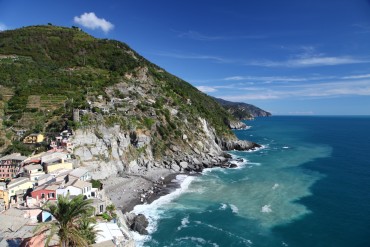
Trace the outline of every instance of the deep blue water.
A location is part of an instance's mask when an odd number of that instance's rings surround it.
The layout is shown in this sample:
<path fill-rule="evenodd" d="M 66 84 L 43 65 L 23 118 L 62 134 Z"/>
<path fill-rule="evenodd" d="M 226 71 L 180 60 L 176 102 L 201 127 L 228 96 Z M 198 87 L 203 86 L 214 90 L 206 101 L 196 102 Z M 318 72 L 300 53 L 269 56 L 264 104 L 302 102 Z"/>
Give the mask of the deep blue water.
<path fill-rule="evenodd" d="M 370 247 L 370 117 L 276 117 L 260 118 L 246 123 L 252 126 L 250 130 L 236 131 L 236 135 L 241 139 L 251 140 L 264 145 L 263 149 L 253 152 L 231 152 L 236 157 L 242 157 L 247 161 L 238 169 L 215 169 L 209 170 L 199 177 L 185 178 L 181 189 L 151 205 L 136 209 L 145 213 L 151 220 L 151 236 L 141 243 L 147 246 L 264 246 L 268 247 L 285 246 L 313 247 L 318 246 L 343 246 Z"/>

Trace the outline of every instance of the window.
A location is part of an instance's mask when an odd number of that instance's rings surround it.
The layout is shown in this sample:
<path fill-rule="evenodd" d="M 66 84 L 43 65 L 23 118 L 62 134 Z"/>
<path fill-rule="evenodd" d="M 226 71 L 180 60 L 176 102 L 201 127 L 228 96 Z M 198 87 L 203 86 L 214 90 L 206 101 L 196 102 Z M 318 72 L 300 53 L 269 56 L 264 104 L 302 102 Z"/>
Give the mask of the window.
<path fill-rule="evenodd" d="M 41 195 L 42 200 L 44 197 L 45 199 L 45 194 L 43 192 Z"/>
<path fill-rule="evenodd" d="M 100 205 L 99 208 L 101 214 L 104 210 L 104 205 Z"/>

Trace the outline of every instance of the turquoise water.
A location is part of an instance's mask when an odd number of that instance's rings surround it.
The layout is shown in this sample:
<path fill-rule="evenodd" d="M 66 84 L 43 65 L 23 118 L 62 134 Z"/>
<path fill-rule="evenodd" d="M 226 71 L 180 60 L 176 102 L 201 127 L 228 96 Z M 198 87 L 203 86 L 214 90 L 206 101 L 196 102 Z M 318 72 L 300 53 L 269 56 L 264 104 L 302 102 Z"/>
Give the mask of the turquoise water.
<path fill-rule="evenodd" d="M 241 139 L 247 139 L 265 145 L 262 149 L 252 152 L 231 152 L 236 157 L 241 157 L 246 161 L 237 169 L 214 169 L 205 171 L 202 177 L 179 177 L 183 186 L 174 193 L 160 199 L 152 204 L 135 208 L 136 212 L 142 212 L 150 218 L 150 236 L 146 238 L 136 236 L 144 246 L 304 246 L 370 246 L 370 117 L 272 117 L 259 119 L 247 123 L 252 129 L 234 132 Z"/>

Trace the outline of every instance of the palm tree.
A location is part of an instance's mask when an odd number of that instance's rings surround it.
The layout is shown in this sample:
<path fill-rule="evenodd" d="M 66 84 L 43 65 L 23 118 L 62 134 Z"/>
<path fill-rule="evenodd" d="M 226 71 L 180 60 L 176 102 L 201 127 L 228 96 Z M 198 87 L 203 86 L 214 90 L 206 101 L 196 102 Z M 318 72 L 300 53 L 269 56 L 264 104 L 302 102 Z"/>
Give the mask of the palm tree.
<path fill-rule="evenodd" d="M 49 212 L 54 217 L 55 221 L 53 221 L 41 224 L 36 229 L 37 234 L 48 233 L 44 246 L 48 246 L 53 236 L 58 235 L 61 247 L 78 246 L 88 246 L 91 241 L 91 234 L 89 238 L 85 230 L 93 230 L 93 228 L 86 227 L 86 222 L 91 223 L 91 220 L 87 220 L 93 215 L 94 208 L 91 206 L 92 200 L 84 200 L 83 195 L 79 195 L 70 200 L 69 193 L 65 196 L 59 194 L 57 202 L 53 204 L 49 203 L 44 206 L 42 210 Z M 92 236 L 97 236 L 93 234 Z"/>

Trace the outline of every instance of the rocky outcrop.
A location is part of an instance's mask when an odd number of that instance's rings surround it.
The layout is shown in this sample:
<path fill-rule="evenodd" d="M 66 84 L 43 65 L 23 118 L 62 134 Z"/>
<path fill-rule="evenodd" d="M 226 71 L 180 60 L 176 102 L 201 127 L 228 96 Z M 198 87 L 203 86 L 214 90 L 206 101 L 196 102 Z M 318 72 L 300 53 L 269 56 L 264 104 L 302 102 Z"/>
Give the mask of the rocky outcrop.
<path fill-rule="evenodd" d="M 216 141 L 221 147 L 222 149 L 226 151 L 235 150 L 242 151 L 253 150 L 262 146 L 258 144 L 253 142 L 240 140 L 225 140 L 217 138 Z"/>
<path fill-rule="evenodd" d="M 148 231 L 146 229 L 149 223 L 146 217 L 142 214 L 136 215 L 133 213 L 129 213 L 125 215 L 126 219 L 126 222 L 130 225 L 130 229 L 137 232 L 142 235 L 148 235 Z"/>
<path fill-rule="evenodd" d="M 248 129 L 251 127 L 249 126 L 248 126 L 244 123 L 240 121 L 229 121 L 228 124 L 229 128 L 235 130 L 243 130 Z"/>

